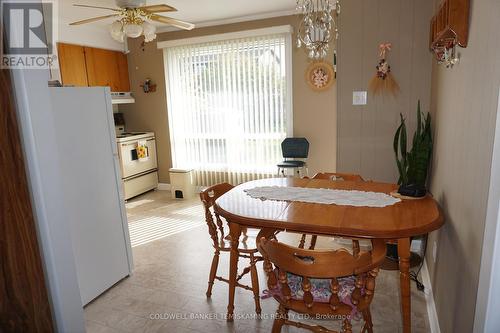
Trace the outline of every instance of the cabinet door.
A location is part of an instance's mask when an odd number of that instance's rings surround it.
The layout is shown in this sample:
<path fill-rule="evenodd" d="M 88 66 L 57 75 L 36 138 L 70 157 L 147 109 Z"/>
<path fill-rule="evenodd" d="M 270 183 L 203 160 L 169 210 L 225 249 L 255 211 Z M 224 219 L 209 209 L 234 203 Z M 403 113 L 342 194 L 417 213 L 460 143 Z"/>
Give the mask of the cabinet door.
<path fill-rule="evenodd" d="M 61 43 L 57 43 L 58 52 L 58 56 L 62 85 L 89 86 L 88 82 L 86 64 L 85 60 L 84 47 L 77 45 Z"/>
<path fill-rule="evenodd" d="M 130 85 L 128 69 L 128 63 L 126 54 L 125 54 L 121 52 L 116 52 L 116 56 L 118 65 L 119 77 L 119 83 L 118 81 L 119 90 L 117 91 L 124 92 L 129 92 L 130 90 Z"/>
<path fill-rule="evenodd" d="M 130 87 L 128 79 L 128 68 L 126 56 L 121 52 L 95 48 L 85 47 L 85 56 L 89 86 L 109 86 L 111 90 L 116 92 L 121 91 L 130 91 Z"/>

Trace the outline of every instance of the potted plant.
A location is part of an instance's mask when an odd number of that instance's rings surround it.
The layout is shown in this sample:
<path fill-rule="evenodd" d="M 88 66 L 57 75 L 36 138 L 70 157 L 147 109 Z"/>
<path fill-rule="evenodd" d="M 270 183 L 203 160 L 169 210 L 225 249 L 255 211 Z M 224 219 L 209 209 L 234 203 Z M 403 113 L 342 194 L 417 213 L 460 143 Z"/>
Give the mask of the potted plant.
<path fill-rule="evenodd" d="M 433 145 L 431 129 L 431 118 L 428 112 L 426 116 L 421 112 L 420 105 L 420 101 L 418 101 L 417 110 L 417 126 L 413 137 L 411 149 L 408 152 L 407 141 L 407 131 L 404 117 L 400 114 L 401 122 L 395 134 L 393 145 L 399 175 L 398 184 L 399 185 L 398 194 L 409 197 L 424 197 L 427 191 L 426 186 L 427 176 L 432 153 Z M 397 245 L 388 243 L 386 256 L 389 260 L 384 263 L 382 267 L 385 269 L 397 269 L 398 256 Z M 418 265 L 422 258 L 412 252 L 410 262 L 411 267 Z"/>
<path fill-rule="evenodd" d="M 418 101 L 417 110 L 417 126 L 413 137 L 411 149 L 408 152 L 406 126 L 404 117 L 400 113 L 401 122 L 395 134 L 393 145 L 396 161 L 399 173 L 398 185 L 399 185 L 398 193 L 405 196 L 414 197 L 422 197 L 426 195 L 426 184 L 428 171 L 432 153 L 433 145 L 431 129 L 431 119 L 430 114 L 424 115 L 420 108 L 420 101 Z"/>

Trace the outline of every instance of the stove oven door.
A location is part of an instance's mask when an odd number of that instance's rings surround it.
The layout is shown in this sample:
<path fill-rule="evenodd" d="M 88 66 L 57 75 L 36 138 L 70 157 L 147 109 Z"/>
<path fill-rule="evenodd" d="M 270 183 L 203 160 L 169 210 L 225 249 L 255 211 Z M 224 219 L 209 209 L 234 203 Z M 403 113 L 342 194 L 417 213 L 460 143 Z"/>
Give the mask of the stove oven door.
<path fill-rule="evenodd" d="M 123 179 L 131 177 L 150 171 L 157 169 L 157 163 L 155 139 L 153 138 L 147 138 L 146 141 L 146 154 L 147 158 L 143 159 L 139 159 L 137 153 L 136 149 L 139 143 L 138 141 L 131 141 L 118 143 L 119 145 L 122 173 Z"/>

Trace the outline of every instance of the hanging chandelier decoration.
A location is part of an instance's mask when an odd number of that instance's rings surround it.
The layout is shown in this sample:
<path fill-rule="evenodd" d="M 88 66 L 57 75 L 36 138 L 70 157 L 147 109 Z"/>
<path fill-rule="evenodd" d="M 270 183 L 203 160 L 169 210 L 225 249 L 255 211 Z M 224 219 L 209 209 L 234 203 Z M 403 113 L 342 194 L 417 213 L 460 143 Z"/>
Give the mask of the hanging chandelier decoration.
<path fill-rule="evenodd" d="M 340 12 L 340 0 L 297 0 L 296 11 L 303 15 L 299 27 L 297 34 L 297 47 L 305 47 L 308 51 L 308 57 L 315 60 L 324 59 L 327 55 L 331 41 L 338 39 L 338 28 L 337 23 Z"/>

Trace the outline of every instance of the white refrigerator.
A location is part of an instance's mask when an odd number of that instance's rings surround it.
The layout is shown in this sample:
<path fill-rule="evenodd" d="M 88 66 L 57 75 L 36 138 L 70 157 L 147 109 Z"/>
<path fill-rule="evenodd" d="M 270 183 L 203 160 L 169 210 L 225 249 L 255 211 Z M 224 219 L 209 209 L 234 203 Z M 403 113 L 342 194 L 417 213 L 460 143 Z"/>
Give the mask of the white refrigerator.
<path fill-rule="evenodd" d="M 64 194 L 70 213 L 71 234 L 82 304 L 85 305 L 132 272 L 133 262 L 126 214 L 114 125 L 111 98 L 109 88 L 99 87 L 65 87 L 50 89 L 55 123 L 57 147 L 39 147 L 48 153 L 57 148 L 60 166 Z"/>

